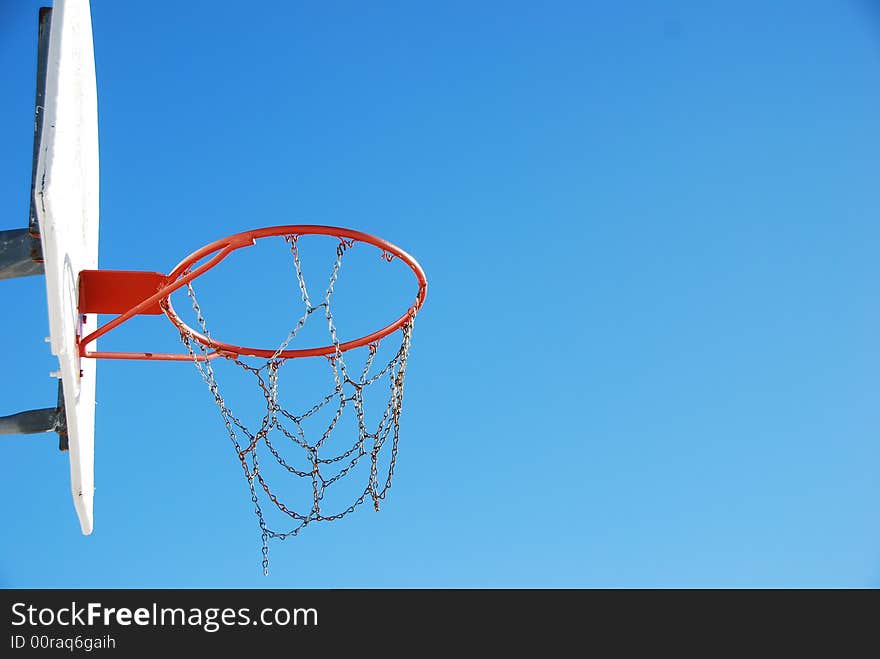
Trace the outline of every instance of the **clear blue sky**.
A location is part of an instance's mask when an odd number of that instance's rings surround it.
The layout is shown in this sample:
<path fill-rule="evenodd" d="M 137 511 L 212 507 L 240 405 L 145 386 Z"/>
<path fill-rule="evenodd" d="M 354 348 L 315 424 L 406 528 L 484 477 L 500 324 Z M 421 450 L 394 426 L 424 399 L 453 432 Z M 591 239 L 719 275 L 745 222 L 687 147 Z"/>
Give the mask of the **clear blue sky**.
<path fill-rule="evenodd" d="M 191 364 L 99 363 L 95 533 L 81 537 L 69 494 L 68 467 L 53 438 L 2 438 L 0 584 L 23 587 L 269 586 L 276 587 L 880 586 L 880 194 L 880 13 L 865 2 L 532 2 L 358 3 L 124 2 L 92 0 L 101 133 L 101 267 L 167 271 L 201 244 L 250 227 L 314 222 L 363 229 L 398 243 L 422 262 L 432 287 L 413 339 L 395 484 L 379 515 L 367 504 L 347 519 L 271 545 L 272 575 L 261 576 L 259 533 L 241 470 L 208 392 Z M 27 225 L 38 1 L 3 0 L 0 15 L 0 213 L 3 229 Z M 54 403 L 43 281 L 3 281 L 5 368 L 0 414 Z M 235 283 L 213 313 L 244 321 L 229 340 L 253 335 L 297 306 L 296 297 L 254 302 L 274 284 L 292 282 L 243 259 L 224 271 Z M 172 327 L 160 318 L 140 321 L 104 347 L 174 348 Z M 366 310 L 407 302 L 390 283 L 387 294 L 373 286 L 355 301 Z M 307 408 L 325 389 L 285 381 L 293 408 Z M 256 392 L 233 383 L 226 396 L 244 405 Z"/>

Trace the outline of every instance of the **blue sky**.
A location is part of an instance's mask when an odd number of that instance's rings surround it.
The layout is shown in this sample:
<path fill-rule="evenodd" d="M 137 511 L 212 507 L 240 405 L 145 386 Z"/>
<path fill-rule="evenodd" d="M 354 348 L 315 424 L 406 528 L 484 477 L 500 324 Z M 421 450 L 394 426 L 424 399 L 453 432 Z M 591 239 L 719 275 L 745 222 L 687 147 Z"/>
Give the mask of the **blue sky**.
<path fill-rule="evenodd" d="M 261 576 L 259 532 L 245 481 L 210 395 L 191 364 L 99 363 L 95 533 L 81 537 L 70 499 L 67 460 L 52 437 L 2 439 L 0 584 L 21 587 L 489 587 L 880 586 L 879 304 L 880 14 L 866 2 L 492 3 L 283 3 L 259 8 L 238 2 L 134 3 L 92 0 L 101 144 L 101 268 L 166 270 L 204 243 L 251 227 L 303 223 L 346 226 L 378 234 L 416 255 L 428 274 L 430 291 L 412 343 L 395 483 L 379 515 L 367 504 L 339 523 L 310 526 L 298 538 L 270 545 L 271 576 Z M 27 225 L 38 2 L 5 0 L 0 17 L 1 228 Z M 1 414 L 54 403 L 43 281 L 36 277 L 2 283 L 7 320 L 0 328 L 7 351 Z M 296 283 L 272 261 L 242 255 L 219 270 L 210 315 L 233 334 L 272 344 L 299 298 L 282 292 Z M 339 281 L 352 313 L 339 318 L 356 332 L 408 304 L 407 273 L 389 270 Z M 163 318 L 140 319 L 103 346 L 174 350 L 177 335 Z M 325 390 L 293 372 L 284 389 L 293 409 L 308 408 Z M 257 415 L 256 390 L 230 373 L 226 399 Z"/>

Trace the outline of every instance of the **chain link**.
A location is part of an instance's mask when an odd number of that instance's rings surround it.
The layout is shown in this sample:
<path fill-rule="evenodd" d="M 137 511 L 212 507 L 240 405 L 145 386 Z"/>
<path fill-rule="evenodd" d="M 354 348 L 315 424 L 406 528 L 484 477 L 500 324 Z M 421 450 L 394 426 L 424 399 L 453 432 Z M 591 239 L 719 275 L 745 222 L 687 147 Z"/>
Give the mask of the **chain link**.
<path fill-rule="evenodd" d="M 345 252 L 354 246 L 354 241 L 340 239 L 324 296 L 320 304 L 312 305 L 302 270 L 298 248 L 298 235 L 287 235 L 284 239 L 289 243 L 297 281 L 305 310 L 271 356 L 257 368 L 236 357 L 226 357 L 254 377 L 266 403 L 266 411 L 255 430 L 244 424 L 231 410 L 221 393 L 211 361 L 207 359 L 208 348 L 187 331 L 182 331 L 180 338 L 213 397 L 239 460 L 248 486 L 261 533 L 262 570 L 268 576 L 270 538 L 283 540 L 296 535 L 309 523 L 334 521 L 349 515 L 370 496 L 376 511 L 391 485 L 397 459 L 404 380 L 415 314 L 401 329 L 401 345 L 395 355 L 376 374 L 369 375 L 378 350 L 378 343 L 372 343 L 358 380 L 351 379 L 340 345 L 330 303 Z M 283 408 L 278 401 L 280 374 L 287 361 L 278 357 L 296 337 L 313 313 L 322 309 L 335 352 L 327 357 L 335 388 L 302 414 L 297 415 Z M 290 507 L 280 499 L 263 477 L 258 456 L 261 446 L 285 470 L 295 478 L 311 481 L 311 494 L 306 506 L 298 510 Z M 350 505 L 340 512 L 326 515 L 321 506 L 327 490 L 350 473 L 366 455 L 370 456 L 369 479 L 364 489 Z M 387 377 L 390 386 L 389 398 L 378 424 L 371 432 L 366 425 L 364 395 L 369 386 Z M 353 408 L 357 431 L 354 444 L 340 453 L 328 456 L 327 442 L 349 405 Z M 286 460 L 270 438 L 274 433 L 287 446 L 301 450 L 309 466 L 308 470 L 295 468 Z M 334 402 L 336 407 L 325 429 L 317 436 L 306 432 L 303 422 Z M 279 511 L 291 520 L 292 526 L 282 531 L 270 528 L 261 504 L 262 495 Z M 185 287 L 199 326 L 205 338 L 211 336 L 191 282 Z M 392 439 L 388 465 L 380 487 L 379 460 L 389 435 Z M 343 465 L 333 476 L 321 471 L 337 464 Z M 354 390 L 350 395 L 345 395 L 345 384 Z"/>

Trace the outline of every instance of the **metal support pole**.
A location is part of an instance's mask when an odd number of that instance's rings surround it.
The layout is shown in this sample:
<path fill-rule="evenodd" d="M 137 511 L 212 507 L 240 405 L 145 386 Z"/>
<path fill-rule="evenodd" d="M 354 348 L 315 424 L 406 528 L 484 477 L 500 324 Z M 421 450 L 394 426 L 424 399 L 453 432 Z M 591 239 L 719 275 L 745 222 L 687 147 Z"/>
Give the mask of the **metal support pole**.
<path fill-rule="evenodd" d="M 45 274 L 40 236 L 40 230 L 35 202 L 36 172 L 41 147 L 47 72 L 49 37 L 51 23 L 52 9 L 44 7 L 39 9 L 37 68 L 34 125 L 34 136 L 32 154 L 32 176 L 30 193 L 29 223 L 27 229 L 0 231 L 0 280 L 26 276 Z"/>
<path fill-rule="evenodd" d="M 10 230 L 0 231 L 0 280 L 33 275 L 44 275 L 44 266 L 42 260 L 41 244 L 39 238 L 34 238 L 27 229 Z"/>
<path fill-rule="evenodd" d="M 56 432 L 59 436 L 59 449 L 63 451 L 68 450 L 66 415 L 65 410 L 62 384 L 59 379 L 58 396 L 58 402 L 56 407 L 25 411 L 15 414 L 0 417 L 0 435 L 20 435 Z"/>
<path fill-rule="evenodd" d="M 0 280 L 33 275 L 45 275 L 37 210 L 35 204 L 36 173 L 42 142 L 42 133 L 45 103 L 49 42 L 52 8 L 42 7 L 39 12 L 37 69 L 32 160 L 32 173 L 28 229 L 0 231 Z M 58 379 L 57 405 L 53 408 L 43 408 L 0 417 L 0 435 L 18 435 L 56 432 L 59 437 L 59 450 L 68 451 L 67 423 L 62 381 Z"/>
<path fill-rule="evenodd" d="M 0 417 L 0 435 L 16 435 L 33 434 L 57 431 L 59 426 L 59 416 L 57 408 L 44 408 L 36 410 L 27 411 L 7 416 Z"/>

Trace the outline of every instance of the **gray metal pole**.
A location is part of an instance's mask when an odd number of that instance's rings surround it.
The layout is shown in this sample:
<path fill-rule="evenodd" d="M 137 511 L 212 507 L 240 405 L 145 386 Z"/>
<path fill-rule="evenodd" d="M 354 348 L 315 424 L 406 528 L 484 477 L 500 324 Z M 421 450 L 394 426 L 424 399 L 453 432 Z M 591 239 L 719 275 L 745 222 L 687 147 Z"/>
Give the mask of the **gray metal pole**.
<path fill-rule="evenodd" d="M 34 128 L 29 224 L 27 229 L 0 231 L 0 280 L 24 276 L 44 274 L 40 229 L 35 204 L 36 170 L 41 147 L 47 72 L 49 37 L 52 13 L 52 8 L 42 7 L 39 12 L 37 71 Z M 67 425 L 62 381 L 58 380 L 58 401 L 56 407 L 26 411 L 7 416 L 0 416 L 0 435 L 17 435 L 56 432 L 59 437 L 59 450 L 68 451 Z"/>
<path fill-rule="evenodd" d="M 21 435 L 54 432 L 59 435 L 59 450 L 68 451 L 67 424 L 62 381 L 58 379 L 58 400 L 56 408 L 46 408 L 26 411 L 11 415 L 0 417 L 0 435 Z"/>
<path fill-rule="evenodd" d="M 0 231 L 0 280 L 33 275 L 44 275 L 44 266 L 42 260 L 41 244 L 39 238 L 34 238 L 27 229 L 17 229 L 13 230 Z"/>
<path fill-rule="evenodd" d="M 42 138 L 49 39 L 52 12 L 51 8 L 42 7 L 39 12 L 37 68 L 34 125 L 34 135 L 32 157 L 32 173 L 28 229 L 0 231 L 0 280 L 33 275 L 43 275 L 44 271 L 39 223 L 35 205 L 36 172 Z"/>
<path fill-rule="evenodd" d="M 18 435 L 51 432 L 57 432 L 60 426 L 59 419 L 59 410 L 55 408 L 36 409 L 7 416 L 0 417 L 0 435 Z"/>

